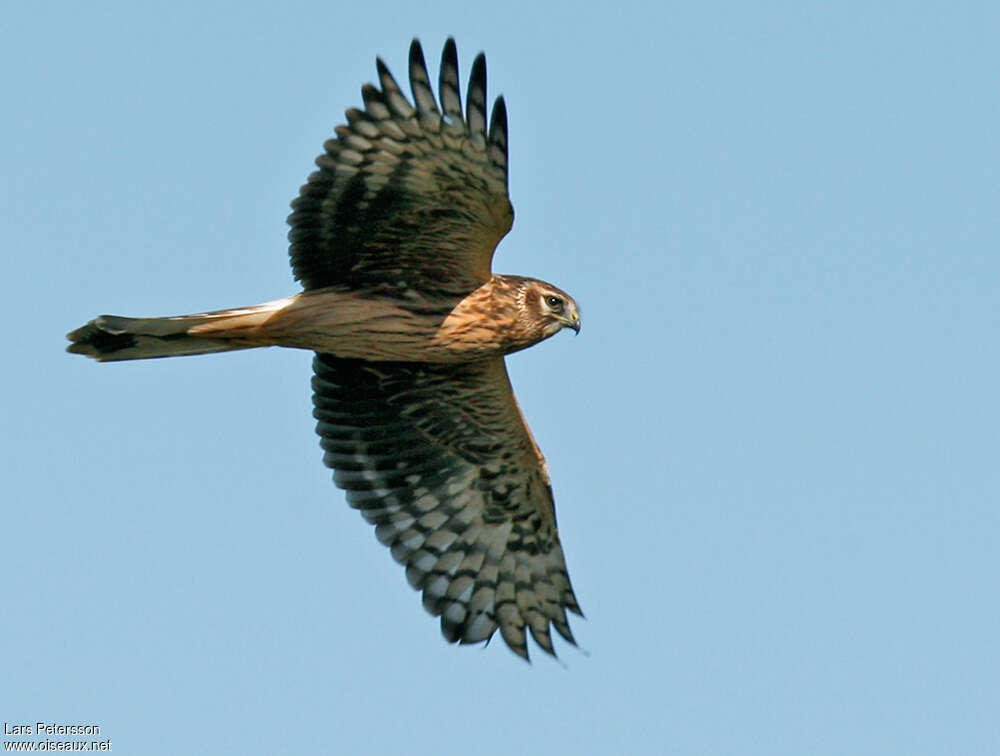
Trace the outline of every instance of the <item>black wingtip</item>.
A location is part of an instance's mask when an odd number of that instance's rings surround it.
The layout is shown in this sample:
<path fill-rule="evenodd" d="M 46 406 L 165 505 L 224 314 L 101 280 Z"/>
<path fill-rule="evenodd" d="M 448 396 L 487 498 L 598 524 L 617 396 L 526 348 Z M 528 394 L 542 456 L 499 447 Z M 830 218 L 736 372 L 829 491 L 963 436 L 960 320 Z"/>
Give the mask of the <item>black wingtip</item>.
<path fill-rule="evenodd" d="M 440 115 L 436 99 L 431 85 L 424 55 L 418 39 L 414 39 L 411 44 L 409 60 L 409 78 L 415 106 L 421 117 L 436 120 Z"/>
<path fill-rule="evenodd" d="M 471 134 L 480 134 L 485 138 L 486 124 L 486 62 L 484 53 L 480 52 L 473 61 L 467 90 L 466 105 L 466 122 Z"/>
<path fill-rule="evenodd" d="M 418 65 L 426 71 L 426 65 L 421 44 L 418 38 L 414 37 L 411 43 L 409 51 L 409 59 L 411 67 L 414 65 Z"/>
<path fill-rule="evenodd" d="M 488 138 L 490 157 L 493 163 L 502 168 L 504 174 L 508 176 L 508 129 L 505 99 L 501 96 L 495 100 L 490 119 Z"/>
<path fill-rule="evenodd" d="M 453 37 L 449 37 L 444 46 L 442 53 L 439 77 L 439 95 L 443 113 L 458 124 L 464 124 L 464 119 L 461 98 L 457 47 Z"/>
<path fill-rule="evenodd" d="M 365 103 L 366 109 L 370 110 L 377 105 L 384 105 L 384 100 L 382 92 L 371 83 L 367 83 L 362 86 L 362 98 Z"/>
<path fill-rule="evenodd" d="M 500 95 L 496 99 L 492 110 L 490 122 L 490 129 L 491 135 L 495 132 L 502 135 L 506 138 L 508 126 L 507 117 L 507 113 L 504 96 Z"/>
<path fill-rule="evenodd" d="M 487 73 L 485 53 L 480 51 L 474 59 L 470 78 L 470 85 L 474 82 L 479 84 L 485 93 L 486 87 L 486 77 Z"/>
<path fill-rule="evenodd" d="M 447 72 L 454 72 L 455 85 L 457 88 L 458 74 L 458 56 L 457 47 L 453 38 L 449 37 L 444 46 L 441 59 L 439 82 L 439 86 L 443 88 L 445 83 Z"/>

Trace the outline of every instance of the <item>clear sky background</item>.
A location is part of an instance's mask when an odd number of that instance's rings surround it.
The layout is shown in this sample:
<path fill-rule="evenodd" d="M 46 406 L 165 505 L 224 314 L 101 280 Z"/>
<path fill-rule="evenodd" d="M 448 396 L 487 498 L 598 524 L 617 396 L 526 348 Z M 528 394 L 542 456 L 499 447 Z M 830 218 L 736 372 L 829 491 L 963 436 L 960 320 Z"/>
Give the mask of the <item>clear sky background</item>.
<path fill-rule="evenodd" d="M 998 5 L 990 2 L 504 3 L 287 2 L 7 3 L 1 33 L 0 197 L 3 300 L 0 718 L 7 722 L 98 723 L 117 753 L 988 754 L 1000 748 L 1000 346 L 1000 69 Z M 104 366 L 63 352 L 65 333 L 98 314 L 165 315 L 256 303 L 295 292 L 285 243 L 287 206 L 381 55 L 402 80 L 410 38 L 420 36 L 435 80 L 441 44 L 456 36 L 464 81 L 477 51 L 487 51 L 490 95 L 507 95 L 515 228 L 499 247 L 495 269 L 552 280 L 582 303 L 583 334 L 559 336 L 508 360 L 517 394 L 551 467 L 568 566 L 587 619 L 573 625 L 585 653 L 560 643 L 560 664 L 535 651 L 529 667 L 496 640 L 487 649 L 448 646 L 396 564 L 329 479 L 312 426 L 309 353 L 275 350 Z"/>

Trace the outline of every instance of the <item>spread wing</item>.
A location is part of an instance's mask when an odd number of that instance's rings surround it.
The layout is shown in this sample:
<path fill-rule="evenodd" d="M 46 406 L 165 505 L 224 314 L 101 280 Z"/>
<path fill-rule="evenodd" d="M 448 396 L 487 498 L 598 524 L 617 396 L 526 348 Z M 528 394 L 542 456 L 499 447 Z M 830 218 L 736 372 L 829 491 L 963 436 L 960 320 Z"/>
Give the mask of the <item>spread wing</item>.
<path fill-rule="evenodd" d="M 326 464 L 335 470 L 334 483 L 347 491 L 347 501 L 376 527 L 376 536 L 406 568 L 407 580 L 422 593 L 425 609 L 441 619 L 442 632 L 449 642 L 474 643 L 489 640 L 497 629 L 513 651 L 527 659 L 526 627 L 544 650 L 553 654 L 550 624 L 570 643 L 574 643 L 565 610 L 581 614 L 570 583 L 557 531 L 552 494 L 545 465 L 515 401 L 502 357 L 461 365 L 365 362 L 317 354 L 314 363 L 314 410 Z"/>
<path fill-rule="evenodd" d="M 409 72 L 415 106 L 411 105 L 380 58 L 377 65 L 381 90 L 370 84 L 362 88 L 365 110 L 347 110 L 348 125 L 336 127 L 336 137 L 325 142 L 325 153 L 315 160 L 320 169 L 311 175 L 292 204 L 290 254 L 294 273 L 307 290 L 338 284 L 359 287 L 381 286 L 383 290 L 443 287 L 466 294 L 489 279 L 491 258 L 496 245 L 512 226 L 513 214 L 507 191 L 507 119 L 503 97 L 496 99 L 488 127 L 486 119 L 486 64 L 482 53 L 475 60 L 469 82 L 465 115 L 462 110 L 455 42 L 449 37 L 443 51 L 439 84 L 441 109 L 435 100 L 420 43 L 415 39 L 410 47 Z"/>

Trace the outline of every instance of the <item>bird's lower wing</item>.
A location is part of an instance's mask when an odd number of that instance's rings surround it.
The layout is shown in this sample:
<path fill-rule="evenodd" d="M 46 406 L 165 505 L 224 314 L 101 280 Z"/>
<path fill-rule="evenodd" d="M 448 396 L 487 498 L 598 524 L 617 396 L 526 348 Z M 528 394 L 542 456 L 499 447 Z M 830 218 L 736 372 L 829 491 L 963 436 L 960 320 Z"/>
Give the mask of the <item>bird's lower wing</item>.
<path fill-rule="evenodd" d="M 526 627 L 544 650 L 553 654 L 550 625 L 573 644 L 565 610 L 581 614 L 570 584 L 557 531 L 551 490 L 544 464 L 517 407 L 502 357 L 459 366 L 355 361 L 318 353 L 314 361 L 314 411 L 327 465 L 335 470 L 334 483 L 347 491 L 347 501 L 376 527 L 376 536 L 405 568 L 410 585 L 422 592 L 425 609 L 441 618 L 442 632 L 450 642 L 474 643 L 488 640 L 498 628 L 510 648 L 527 659 Z"/>

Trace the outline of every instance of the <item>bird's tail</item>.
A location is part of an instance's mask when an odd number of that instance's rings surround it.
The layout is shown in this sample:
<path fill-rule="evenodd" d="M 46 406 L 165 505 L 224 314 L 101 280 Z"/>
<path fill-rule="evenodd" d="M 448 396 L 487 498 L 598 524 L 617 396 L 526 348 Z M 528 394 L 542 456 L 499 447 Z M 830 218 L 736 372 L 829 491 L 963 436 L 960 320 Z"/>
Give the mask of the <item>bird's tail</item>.
<path fill-rule="evenodd" d="M 213 353 L 268 345 L 272 343 L 260 335 L 260 327 L 277 311 L 284 307 L 288 300 L 280 300 L 252 307 L 162 318 L 131 318 L 118 316 L 102 315 L 67 335 L 71 342 L 66 351 L 88 356 L 99 361 L 118 361 Z"/>

